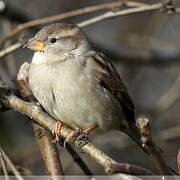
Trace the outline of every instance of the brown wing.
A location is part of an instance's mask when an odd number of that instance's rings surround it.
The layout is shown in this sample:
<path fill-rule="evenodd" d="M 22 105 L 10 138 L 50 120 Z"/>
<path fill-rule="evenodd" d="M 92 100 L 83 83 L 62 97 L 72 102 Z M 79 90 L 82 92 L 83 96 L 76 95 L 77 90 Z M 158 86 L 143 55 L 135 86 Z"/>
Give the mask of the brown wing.
<path fill-rule="evenodd" d="M 128 94 L 127 89 L 123 83 L 119 75 L 115 69 L 112 63 L 101 53 L 94 53 L 92 57 L 92 61 L 97 67 L 98 71 L 98 75 L 101 81 L 100 82 L 104 87 L 105 88 L 111 92 L 117 99 L 120 103 L 121 105 L 127 120 L 130 123 L 134 122 L 135 124 L 134 109 L 134 105 L 129 95 Z"/>

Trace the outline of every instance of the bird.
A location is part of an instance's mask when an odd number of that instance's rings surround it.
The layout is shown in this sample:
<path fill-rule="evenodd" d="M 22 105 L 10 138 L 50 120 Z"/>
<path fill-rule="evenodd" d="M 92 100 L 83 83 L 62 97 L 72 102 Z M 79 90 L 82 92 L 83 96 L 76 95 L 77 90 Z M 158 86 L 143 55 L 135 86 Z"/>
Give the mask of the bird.
<path fill-rule="evenodd" d="M 141 141 L 140 134 L 136 125 L 135 114 L 135 107 L 126 87 L 114 66 L 107 56 L 93 47 L 85 33 L 76 24 L 62 23 L 56 23 L 44 27 L 36 33 L 36 35 L 28 41 L 25 47 L 34 51 L 34 53 L 30 66 L 28 78 L 30 88 L 34 96 L 42 107 L 47 111 L 47 113 L 57 120 L 54 124 L 53 130 L 58 140 L 63 123 L 75 130 L 68 136 L 71 138 L 76 137 L 78 130 L 89 135 L 91 132 L 98 133 L 104 133 L 113 130 L 119 130 L 125 133 L 129 136 L 141 147 Z"/>

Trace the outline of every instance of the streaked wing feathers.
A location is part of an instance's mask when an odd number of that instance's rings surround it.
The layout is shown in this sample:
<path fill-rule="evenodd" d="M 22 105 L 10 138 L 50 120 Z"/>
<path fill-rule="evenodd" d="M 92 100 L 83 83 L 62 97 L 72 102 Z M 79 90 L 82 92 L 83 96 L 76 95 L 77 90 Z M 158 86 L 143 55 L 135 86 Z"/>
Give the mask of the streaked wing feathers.
<path fill-rule="evenodd" d="M 130 121 L 134 121 L 135 123 L 134 114 L 134 105 L 129 95 L 128 94 L 127 89 L 123 83 L 119 75 L 115 69 L 112 63 L 101 53 L 95 53 L 92 57 L 92 61 L 96 64 L 98 71 L 98 75 L 101 81 L 102 85 L 114 95 L 118 100 L 122 106 L 124 112 L 126 117 L 126 119 L 128 115 L 125 113 L 130 113 L 132 117 L 126 120 Z"/>

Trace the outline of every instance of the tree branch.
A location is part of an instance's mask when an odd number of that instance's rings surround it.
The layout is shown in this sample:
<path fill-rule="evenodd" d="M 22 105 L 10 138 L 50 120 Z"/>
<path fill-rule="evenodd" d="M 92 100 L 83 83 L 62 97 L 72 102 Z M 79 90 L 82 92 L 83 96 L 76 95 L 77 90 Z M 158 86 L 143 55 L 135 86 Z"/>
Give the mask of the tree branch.
<path fill-rule="evenodd" d="M 93 175 L 89 168 L 88 168 L 86 164 L 79 155 L 70 144 L 67 144 L 66 149 L 67 147 L 67 150 L 70 154 L 74 161 L 76 162 L 86 175 Z"/>
<path fill-rule="evenodd" d="M 8 171 L 7 170 L 6 163 L 4 159 L 3 153 L 0 149 L 0 162 L 2 167 L 4 178 L 5 176 L 5 180 L 9 180 Z"/>
<path fill-rule="evenodd" d="M 25 29 L 39 25 L 44 24 L 55 22 L 62 20 L 78 15 L 82 15 L 82 14 L 94 12 L 102 10 L 109 10 L 108 12 L 81 22 L 76 24 L 80 27 L 84 27 L 104 20 L 121 16 L 142 12 L 150 11 L 159 10 L 165 7 L 164 3 L 156 3 L 152 5 L 150 5 L 142 3 L 132 2 L 128 2 L 128 1 L 123 3 L 118 1 L 119 2 L 108 3 L 84 8 L 72 11 L 67 12 L 56 16 L 52 16 L 27 22 L 18 26 L 5 37 L 0 46 L 9 38 L 12 37 L 20 32 Z M 0 51 L 0 59 L 13 52 L 22 47 L 22 43 L 19 42 L 7 48 Z M 111 11 L 115 8 L 122 6 L 123 5 L 125 5 L 125 7 L 130 7 L 127 9 L 115 11 Z"/>
<path fill-rule="evenodd" d="M 137 120 L 137 126 L 141 135 L 141 139 L 143 147 L 148 151 L 155 163 L 159 171 L 162 175 L 173 175 L 172 171 L 171 170 L 165 162 L 159 151 L 160 150 L 158 146 L 157 148 L 156 146 L 152 139 L 151 133 L 149 120 L 147 118 L 143 117 L 139 117 Z"/>
<path fill-rule="evenodd" d="M 110 11 L 103 14 L 90 19 L 82 22 L 77 24 L 79 25 L 78 26 L 82 27 L 86 26 L 102 21 L 106 19 L 113 18 L 118 16 L 122 16 L 126 15 L 133 14 L 141 12 L 149 11 L 160 10 L 163 6 L 163 4 L 161 3 L 155 3 L 157 4 L 150 5 L 146 5 L 138 7 L 132 8 L 127 9 L 118 11 Z"/>
<path fill-rule="evenodd" d="M 125 5 L 129 7 L 145 6 L 144 5 L 146 4 L 134 2 L 128 2 L 124 3 L 121 1 L 117 1 L 113 2 L 107 3 L 91 6 L 75 10 L 70 11 L 57 15 L 47 17 L 30 21 L 27 22 L 19 25 L 4 38 L 6 39 L 12 37 L 26 29 L 34 27 L 39 25 L 56 22 L 59 21 L 72 17 L 78 16 L 80 15 L 92 13 L 100 11 L 109 11 L 122 6 Z"/>
<path fill-rule="evenodd" d="M 37 138 L 38 144 L 40 148 L 42 155 L 43 158 L 46 165 L 46 167 L 48 171 L 48 175 L 50 175 L 52 180 L 56 180 L 61 179 L 58 177 L 64 175 L 61 162 L 60 159 L 57 147 L 55 146 L 57 145 L 52 142 L 53 140 L 53 136 L 43 127 L 38 124 L 34 123 L 33 122 L 33 127 L 35 134 Z"/>
<path fill-rule="evenodd" d="M 6 48 L 0 51 L 0 59 L 3 58 L 9 54 L 10 54 L 15 51 L 21 48 L 22 47 L 22 43 L 18 42 L 14 44 L 9 46 L 9 47 Z"/>
<path fill-rule="evenodd" d="M 7 107 L 11 108 L 11 109 L 27 116 L 42 126 L 46 128 L 52 133 L 53 131 L 53 125 L 55 121 L 54 119 L 53 119 L 49 116 L 38 106 L 34 103 L 32 103 L 26 102 L 14 95 L 7 92 L 6 89 L 2 89 L 5 91 L 1 91 L 0 98 L 1 102 Z M 122 163 L 119 163 L 115 161 L 104 153 L 95 147 L 92 143 L 89 143 L 84 146 L 80 149 L 84 152 L 97 162 L 104 167 L 107 174 L 112 174 L 117 173 L 117 171 L 120 173 L 124 173 L 134 175 L 152 175 L 153 173 L 146 169 L 135 165 L 126 164 Z M 62 137 L 66 138 L 72 131 L 73 130 L 66 126 L 63 126 L 61 132 Z"/>
<path fill-rule="evenodd" d="M 7 155 L 1 147 L 0 146 L 0 151 L 7 165 L 12 171 L 17 179 L 18 180 L 24 180 L 17 169 L 16 168 L 15 166 Z"/>

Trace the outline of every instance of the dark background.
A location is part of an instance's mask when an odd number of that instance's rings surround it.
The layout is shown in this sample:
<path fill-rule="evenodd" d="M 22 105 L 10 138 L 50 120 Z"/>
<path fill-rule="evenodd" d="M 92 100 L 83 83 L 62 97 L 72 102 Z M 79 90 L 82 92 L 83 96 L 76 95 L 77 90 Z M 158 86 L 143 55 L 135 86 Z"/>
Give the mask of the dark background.
<path fill-rule="evenodd" d="M 154 138 L 156 142 L 163 150 L 163 155 L 165 160 L 171 167 L 176 168 L 176 157 L 180 142 L 179 136 L 180 134 L 180 116 L 179 112 L 180 106 L 180 71 L 179 67 L 180 55 L 180 14 L 167 15 L 166 13 L 156 12 L 145 12 L 111 19 L 83 28 L 90 40 L 100 49 L 109 56 L 115 65 L 124 81 L 135 104 L 137 116 L 141 115 L 145 115 L 150 118 Z M 23 167 L 38 175 L 45 174 L 45 168 L 32 128 L 31 122 L 25 117 L 15 112 L 9 111 L 5 112 L 0 112 L 0 144 L 16 165 Z M 6 0 L 7 10 L 0 13 L 0 39 L 18 24 L 30 20 L 57 14 L 87 6 L 108 2 L 103 0 L 75 0 L 77 1 L 69 0 L 64 1 L 52 0 L 33 0 L 29 1 L 25 0 Z M 156 171 L 154 165 L 148 156 L 143 153 L 127 136 L 119 132 L 110 132 L 106 134 L 93 138 L 94 143 L 111 157 L 120 162 L 130 162 L 150 169 Z M 32 54 L 29 50 L 21 49 L 15 53 L 0 60 L 0 73 L 6 83 L 13 87 L 17 72 L 21 64 L 26 61 L 30 62 Z M 64 172 L 68 175 L 78 175 L 83 173 L 70 156 L 63 148 L 60 148 Z M 84 154 L 79 152 L 94 174 L 104 174 L 104 170 L 99 165 Z M 92 14 L 68 19 L 63 22 L 73 23 L 77 23 L 99 14 L 98 12 Z M 37 30 L 25 31 L 25 37 L 32 37 Z M 12 42 L 16 42 L 18 37 L 12 39 Z M 174 1 L 176 6 L 178 6 L 178 1 Z M 159 1 L 147 1 L 155 3 Z"/>

